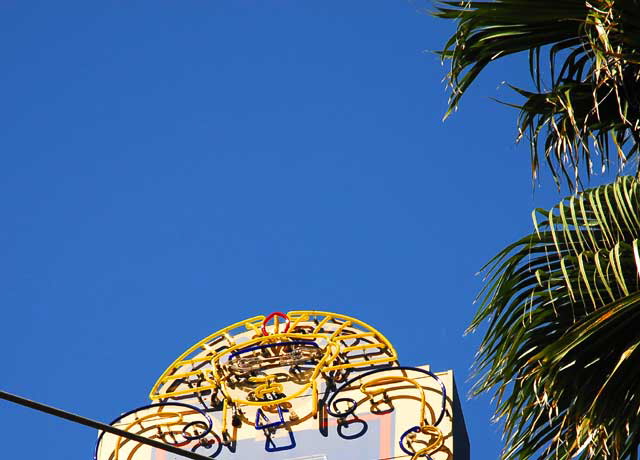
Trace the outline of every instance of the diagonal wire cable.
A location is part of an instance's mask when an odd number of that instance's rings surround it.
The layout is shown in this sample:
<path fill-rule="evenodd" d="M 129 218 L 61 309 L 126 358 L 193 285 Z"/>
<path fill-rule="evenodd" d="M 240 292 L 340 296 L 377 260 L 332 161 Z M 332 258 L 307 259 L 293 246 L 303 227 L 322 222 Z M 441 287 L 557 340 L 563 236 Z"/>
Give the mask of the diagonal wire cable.
<path fill-rule="evenodd" d="M 122 430 L 113 426 L 78 415 L 50 406 L 15 395 L 4 391 L 0 391 L 0 398 L 32 409 L 36 410 L 83 425 L 100 430 L 160 449 L 195 460 L 211 460 L 209 457 L 189 451 L 152 439 Z"/>

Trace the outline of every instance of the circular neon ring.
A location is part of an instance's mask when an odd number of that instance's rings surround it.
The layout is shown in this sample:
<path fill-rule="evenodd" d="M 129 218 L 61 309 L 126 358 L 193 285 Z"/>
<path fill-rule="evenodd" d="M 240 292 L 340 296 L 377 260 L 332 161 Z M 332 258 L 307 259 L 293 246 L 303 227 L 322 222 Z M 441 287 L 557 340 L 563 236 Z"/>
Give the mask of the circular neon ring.
<path fill-rule="evenodd" d="M 266 329 L 267 323 L 276 316 L 277 316 L 285 320 L 285 327 L 283 333 L 287 333 L 290 327 L 290 320 L 288 316 L 284 313 L 276 311 L 267 316 L 263 321 L 261 330 L 264 336 L 270 335 Z"/>

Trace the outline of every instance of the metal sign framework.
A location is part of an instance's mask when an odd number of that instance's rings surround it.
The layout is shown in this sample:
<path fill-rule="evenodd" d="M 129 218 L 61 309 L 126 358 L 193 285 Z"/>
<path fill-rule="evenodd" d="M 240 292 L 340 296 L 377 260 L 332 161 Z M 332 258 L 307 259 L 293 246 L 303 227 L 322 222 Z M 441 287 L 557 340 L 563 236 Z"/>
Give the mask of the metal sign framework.
<path fill-rule="evenodd" d="M 431 457 L 443 447 L 445 437 L 439 426 L 444 417 L 447 398 L 445 386 L 436 375 L 424 369 L 399 365 L 397 353 L 389 341 L 378 331 L 360 320 L 336 313 L 297 310 L 286 313 L 276 312 L 247 319 L 222 329 L 193 345 L 174 361 L 162 374 L 152 388 L 149 396 L 153 403 L 121 415 L 111 425 L 178 447 L 187 446 L 191 452 L 214 451 L 210 458 L 215 458 L 224 446 L 234 449 L 238 428 L 249 426 L 265 433 L 265 451 L 270 452 L 296 447 L 294 428 L 307 421 L 328 415 L 337 419 L 339 430 L 358 420 L 356 410 L 367 405 L 373 414 L 394 411 L 394 391 L 411 392 L 416 415 L 396 441 L 403 453 L 414 459 Z M 100 433 L 94 460 L 134 460 L 142 445 L 122 437 L 114 437 L 110 443 L 105 442 L 105 433 Z M 428 406 L 424 383 L 425 378 L 437 382 L 441 401 L 438 408 Z M 287 430 L 290 440 L 289 446 L 279 447 L 272 440 L 278 430 Z M 311 397 L 311 404 L 299 405 L 302 395 Z M 210 413 L 221 413 L 220 421 L 213 422 Z"/>

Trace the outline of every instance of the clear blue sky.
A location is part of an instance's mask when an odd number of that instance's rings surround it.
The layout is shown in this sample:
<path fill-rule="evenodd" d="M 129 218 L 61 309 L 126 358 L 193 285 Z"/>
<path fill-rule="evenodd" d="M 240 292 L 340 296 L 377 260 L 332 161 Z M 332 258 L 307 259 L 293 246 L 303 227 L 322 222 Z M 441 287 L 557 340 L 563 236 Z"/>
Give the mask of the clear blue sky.
<path fill-rule="evenodd" d="M 447 70 L 429 50 L 440 49 L 453 27 L 426 14 L 429 3 L 384 0 L 372 1 L 27 1 L 0 1 L 0 225 L 3 389 L 105 421 L 143 403 L 154 380 L 179 353 L 214 330 L 247 317 L 276 310 L 319 307 L 359 317 L 383 331 L 397 347 L 404 365 L 430 364 L 435 371 L 454 368 L 462 394 L 469 392 L 468 373 L 480 336 L 463 336 L 481 280 L 475 273 L 500 247 L 529 231 L 531 208 L 553 204 L 559 197 L 547 180 L 534 194 L 530 180 L 527 146 L 515 146 L 515 113 L 488 98 L 513 99 L 502 80 L 527 81 L 520 59 L 494 65 L 464 100 L 459 112 L 442 124 L 447 98 L 443 78 Z M 2 458 L 89 459 L 96 434 L 92 430 L 0 402 Z M 499 428 L 492 423 L 489 397 L 462 401 L 474 458 L 496 458 L 500 447 Z"/>

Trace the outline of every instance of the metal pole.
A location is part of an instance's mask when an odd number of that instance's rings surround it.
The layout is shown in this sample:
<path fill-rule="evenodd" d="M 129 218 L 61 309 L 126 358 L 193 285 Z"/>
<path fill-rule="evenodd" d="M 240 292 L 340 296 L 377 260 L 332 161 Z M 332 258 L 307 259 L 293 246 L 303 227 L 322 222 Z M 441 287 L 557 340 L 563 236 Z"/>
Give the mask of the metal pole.
<path fill-rule="evenodd" d="M 195 460 L 211 460 L 209 457 L 189 451 L 152 439 L 128 432 L 104 423 L 74 414 L 34 401 L 6 392 L 0 390 L 0 398 L 20 405 L 56 416 L 77 423 L 100 430 L 160 449 Z"/>

